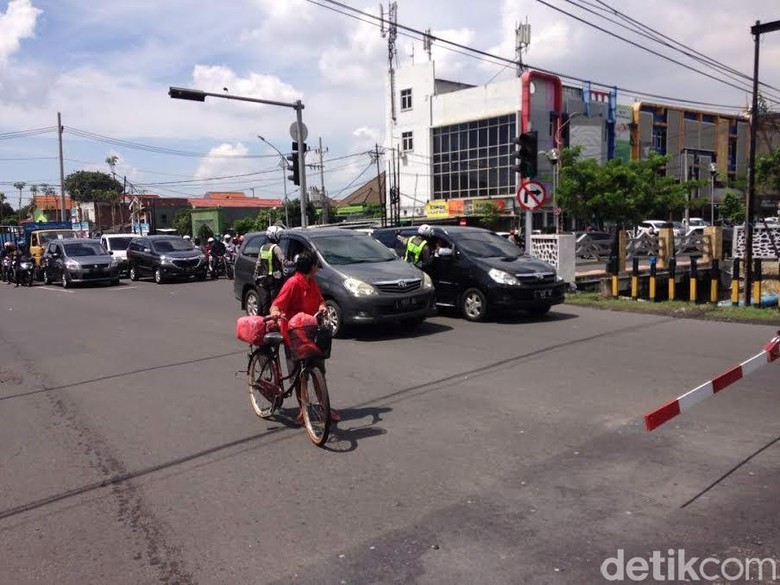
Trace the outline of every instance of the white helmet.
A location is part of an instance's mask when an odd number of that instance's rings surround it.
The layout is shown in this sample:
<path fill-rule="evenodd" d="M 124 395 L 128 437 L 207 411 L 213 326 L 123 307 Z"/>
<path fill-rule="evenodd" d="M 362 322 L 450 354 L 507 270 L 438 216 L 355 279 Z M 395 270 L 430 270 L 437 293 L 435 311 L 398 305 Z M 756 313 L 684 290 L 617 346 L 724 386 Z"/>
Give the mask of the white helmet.
<path fill-rule="evenodd" d="M 426 224 L 421 224 L 418 229 L 418 235 L 424 238 L 429 238 L 433 236 L 433 229 L 430 225 Z"/>
<path fill-rule="evenodd" d="M 185 234 L 182 238 L 189 241 L 191 239 L 190 236 Z"/>
<path fill-rule="evenodd" d="M 266 231 L 266 235 L 268 239 L 275 242 L 278 241 L 283 231 L 284 231 L 282 227 L 273 225 L 275 226 L 269 226 Z"/>
<path fill-rule="evenodd" d="M 207 241 L 207 243 L 213 243 L 215 241 L 213 237 L 209 237 Z"/>
<path fill-rule="evenodd" d="M 225 234 L 223 238 L 224 242 L 225 240 L 226 242 L 231 240 L 231 235 L 227 234 Z"/>

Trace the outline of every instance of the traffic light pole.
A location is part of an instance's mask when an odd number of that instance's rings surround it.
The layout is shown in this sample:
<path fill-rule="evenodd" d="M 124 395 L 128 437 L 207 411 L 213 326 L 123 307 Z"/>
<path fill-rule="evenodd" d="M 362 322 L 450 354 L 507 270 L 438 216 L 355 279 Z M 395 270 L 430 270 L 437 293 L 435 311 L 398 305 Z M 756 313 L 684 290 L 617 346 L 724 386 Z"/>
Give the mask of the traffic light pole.
<path fill-rule="evenodd" d="M 205 102 L 205 97 L 213 97 L 292 108 L 296 110 L 297 125 L 298 161 L 300 169 L 300 195 L 302 227 L 307 227 L 307 202 L 305 160 L 302 113 L 304 106 L 300 100 L 292 103 L 239 96 L 223 93 L 215 93 L 180 87 L 169 87 L 169 97 L 176 99 Z"/>
<path fill-rule="evenodd" d="M 298 162 L 300 177 L 300 193 L 301 215 L 301 227 L 307 227 L 308 223 L 307 211 L 308 203 L 307 183 L 306 178 L 305 153 L 305 145 L 304 145 L 302 113 L 303 106 L 299 99 L 295 105 L 297 121 L 297 128 Z"/>

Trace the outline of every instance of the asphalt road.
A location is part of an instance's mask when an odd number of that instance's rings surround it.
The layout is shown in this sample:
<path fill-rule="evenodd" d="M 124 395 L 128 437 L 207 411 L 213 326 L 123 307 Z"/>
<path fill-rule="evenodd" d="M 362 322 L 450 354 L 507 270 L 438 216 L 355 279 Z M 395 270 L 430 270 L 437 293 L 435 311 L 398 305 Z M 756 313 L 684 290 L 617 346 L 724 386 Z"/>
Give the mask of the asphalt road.
<path fill-rule="evenodd" d="M 245 367 L 245 346 L 234 338 L 234 324 L 240 313 L 228 281 L 161 285 L 124 281 L 120 286 L 66 290 L 38 285 L 31 290 L 0 286 L 0 584 L 219 584 L 602 583 L 601 564 L 623 548 L 625 558 L 681 549 L 689 556 L 780 558 L 780 365 L 773 363 L 650 434 L 644 431 L 642 414 L 755 354 L 777 333 L 770 327 L 698 321 L 561 306 L 542 319 L 515 317 L 476 325 L 448 315 L 433 318 L 412 335 L 389 327 L 335 341 L 327 372 L 331 398 L 344 417 L 326 450 L 313 447 L 303 430 L 286 422 L 258 420 L 249 406 L 245 378 L 233 374 Z"/>

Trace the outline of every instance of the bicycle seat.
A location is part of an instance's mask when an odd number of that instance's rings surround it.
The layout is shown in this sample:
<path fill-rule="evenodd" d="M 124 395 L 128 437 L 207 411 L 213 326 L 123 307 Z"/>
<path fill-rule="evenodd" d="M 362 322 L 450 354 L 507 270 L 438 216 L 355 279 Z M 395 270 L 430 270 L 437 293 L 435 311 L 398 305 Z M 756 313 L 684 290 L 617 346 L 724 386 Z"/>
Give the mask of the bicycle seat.
<path fill-rule="evenodd" d="M 283 342 L 283 335 L 279 332 L 271 332 L 265 334 L 263 340 L 264 344 L 267 345 L 277 346 Z"/>

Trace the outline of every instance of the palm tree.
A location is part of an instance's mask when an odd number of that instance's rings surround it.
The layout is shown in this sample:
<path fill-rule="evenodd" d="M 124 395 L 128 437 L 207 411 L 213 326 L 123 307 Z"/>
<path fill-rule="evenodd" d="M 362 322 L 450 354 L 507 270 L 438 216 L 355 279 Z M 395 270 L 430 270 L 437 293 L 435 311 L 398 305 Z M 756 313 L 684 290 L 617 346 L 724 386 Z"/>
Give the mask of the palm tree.
<path fill-rule="evenodd" d="M 0 225 L 2 225 L 3 221 L 3 212 L 5 204 L 6 198 L 6 196 L 4 192 L 0 192 Z"/>
<path fill-rule="evenodd" d="M 19 205 L 17 210 L 18 218 L 18 222 L 20 226 L 22 220 L 21 216 L 22 198 L 22 191 L 26 185 L 26 182 L 20 181 L 13 184 L 14 188 L 19 190 Z"/>
<path fill-rule="evenodd" d="M 114 155 L 106 157 L 105 161 L 108 165 L 111 171 L 112 177 L 116 182 L 115 167 L 118 160 L 118 156 Z M 115 204 L 118 198 L 117 194 L 110 197 L 111 205 L 112 228 L 116 225 L 115 212 Z"/>

